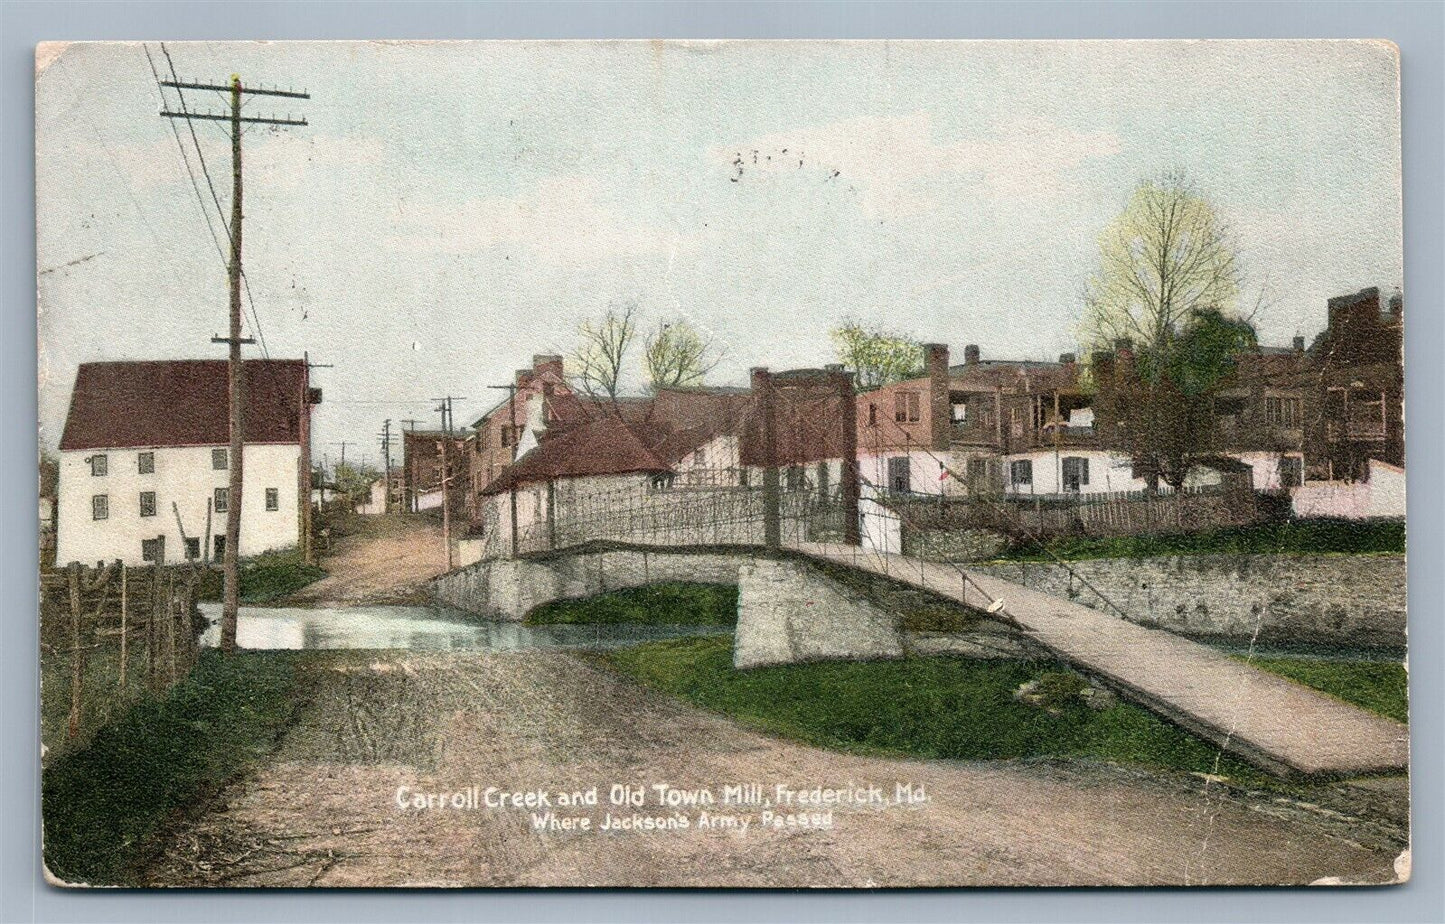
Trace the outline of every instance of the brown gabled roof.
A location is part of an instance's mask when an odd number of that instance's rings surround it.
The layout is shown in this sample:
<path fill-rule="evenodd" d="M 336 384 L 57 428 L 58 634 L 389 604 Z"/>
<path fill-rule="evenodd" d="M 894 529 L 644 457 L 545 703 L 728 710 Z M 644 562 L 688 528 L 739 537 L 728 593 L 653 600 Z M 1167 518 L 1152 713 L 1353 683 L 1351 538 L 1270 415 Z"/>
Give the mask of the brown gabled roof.
<path fill-rule="evenodd" d="M 641 473 L 659 473 L 668 471 L 670 467 L 651 447 L 661 444 L 667 434 L 660 431 L 650 432 L 645 428 L 627 422 L 614 415 L 607 415 L 550 435 L 485 487 L 483 495 L 498 494 L 526 485 L 564 478 Z"/>
<path fill-rule="evenodd" d="M 78 370 L 60 450 L 111 449 L 182 446 L 223 445 L 229 441 L 226 360 L 164 360 L 82 363 Z M 245 383 L 244 441 L 248 443 L 299 443 L 306 400 L 307 368 L 304 360 L 249 360 L 244 363 Z"/>
<path fill-rule="evenodd" d="M 1285 352 L 1262 351 L 1240 354 L 1234 358 L 1234 379 L 1241 383 L 1261 383 L 1274 384 L 1282 386 L 1290 383 L 1305 367 L 1305 354 L 1289 350 Z"/>
<path fill-rule="evenodd" d="M 951 366 L 949 372 L 949 388 L 959 391 L 1024 388 L 1032 392 L 1074 388 L 1078 386 L 1079 365 L 1027 360 L 1016 361 L 996 360 L 982 360 L 976 363 Z"/>

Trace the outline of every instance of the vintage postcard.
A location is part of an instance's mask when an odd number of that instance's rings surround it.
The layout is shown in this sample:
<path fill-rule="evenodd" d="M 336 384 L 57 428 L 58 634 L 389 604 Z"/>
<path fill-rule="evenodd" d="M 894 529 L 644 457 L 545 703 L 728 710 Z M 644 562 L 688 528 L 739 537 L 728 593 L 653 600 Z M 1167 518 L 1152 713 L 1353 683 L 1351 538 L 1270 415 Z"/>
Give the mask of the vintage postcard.
<path fill-rule="evenodd" d="M 1410 878 L 1399 66 L 1394 45 L 1367 41 L 1049 42 L 171 42 L 42 44 L 36 51 L 43 851 L 50 882 L 69 887 L 888 887 L 1392 884 Z"/>

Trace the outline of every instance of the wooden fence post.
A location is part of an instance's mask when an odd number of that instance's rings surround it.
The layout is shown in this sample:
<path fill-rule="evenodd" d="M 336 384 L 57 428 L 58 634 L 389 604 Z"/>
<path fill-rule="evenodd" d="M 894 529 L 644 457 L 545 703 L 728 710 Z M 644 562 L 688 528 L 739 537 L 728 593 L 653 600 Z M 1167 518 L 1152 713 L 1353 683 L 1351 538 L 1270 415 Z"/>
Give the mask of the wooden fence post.
<path fill-rule="evenodd" d="M 81 584 L 80 565 L 76 562 L 71 562 L 67 569 L 67 573 L 71 616 L 70 709 L 68 727 L 68 738 L 73 739 L 78 737 L 82 710 L 83 652 L 81 641 Z"/>
<path fill-rule="evenodd" d="M 146 651 L 147 683 L 152 692 L 159 690 L 159 662 L 157 656 L 157 649 L 159 642 L 158 620 L 163 609 L 162 597 L 163 593 L 161 584 L 162 578 L 160 566 L 153 562 L 151 566 L 151 604 L 146 626 Z"/>
<path fill-rule="evenodd" d="M 120 573 L 120 596 L 121 606 L 119 667 L 118 672 L 118 686 L 124 691 L 127 684 L 128 652 L 128 597 L 127 570 L 123 561 L 118 561 Z"/>
<path fill-rule="evenodd" d="M 177 679 L 176 646 L 176 601 L 175 576 L 173 571 L 168 574 L 166 601 L 166 612 L 168 667 L 168 686 L 173 686 Z"/>

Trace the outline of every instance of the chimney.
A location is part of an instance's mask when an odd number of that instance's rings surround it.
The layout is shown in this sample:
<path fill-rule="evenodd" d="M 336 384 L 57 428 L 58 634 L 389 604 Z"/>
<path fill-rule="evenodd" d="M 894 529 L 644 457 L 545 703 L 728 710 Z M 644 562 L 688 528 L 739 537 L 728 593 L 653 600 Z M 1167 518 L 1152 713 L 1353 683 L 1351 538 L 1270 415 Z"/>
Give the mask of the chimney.
<path fill-rule="evenodd" d="M 844 364 L 838 363 L 824 364 L 824 370 L 830 372 L 842 372 L 844 369 Z"/>
<path fill-rule="evenodd" d="M 1062 365 L 1072 365 L 1076 363 L 1076 354 L 1071 352 L 1067 352 L 1060 354 L 1058 362 Z"/>
<path fill-rule="evenodd" d="M 1403 303 L 1403 297 L 1402 293 L 1397 291 L 1390 296 L 1388 303 L 1389 316 L 1393 319 L 1398 320 L 1402 317 Z"/>
<path fill-rule="evenodd" d="M 1294 335 L 1292 343 L 1292 348 L 1295 353 L 1302 353 L 1305 349 L 1305 337 L 1301 335 Z"/>
<path fill-rule="evenodd" d="M 1134 361 L 1134 353 L 1131 340 L 1127 338 L 1119 338 L 1114 341 L 1116 365 L 1120 372 L 1131 369 Z"/>
<path fill-rule="evenodd" d="M 1091 360 L 1094 382 L 1096 386 L 1113 379 L 1115 367 L 1115 355 L 1109 351 L 1100 350 L 1093 352 Z"/>
<path fill-rule="evenodd" d="M 929 411 L 929 429 L 931 448 L 936 451 L 945 451 L 949 448 L 951 431 L 951 406 L 949 396 L 949 351 L 947 345 L 936 343 L 924 344 L 926 374 L 928 379 Z"/>
<path fill-rule="evenodd" d="M 964 359 L 965 365 L 973 365 L 978 363 L 980 359 L 980 350 L 978 345 L 974 344 L 967 344 L 964 350 Z"/>
<path fill-rule="evenodd" d="M 550 372 L 559 379 L 563 376 L 563 358 L 556 354 L 537 354 L 532 357 L 532 372 L 534 376 L 539 375 L 545 372 Z"/>
<path fill-rule="evenodd" d="M 531 379 L 532 373 L 532 369 L 519 369 L 514 371 L 514 384 L 519 389 L 526 387 Z"/>

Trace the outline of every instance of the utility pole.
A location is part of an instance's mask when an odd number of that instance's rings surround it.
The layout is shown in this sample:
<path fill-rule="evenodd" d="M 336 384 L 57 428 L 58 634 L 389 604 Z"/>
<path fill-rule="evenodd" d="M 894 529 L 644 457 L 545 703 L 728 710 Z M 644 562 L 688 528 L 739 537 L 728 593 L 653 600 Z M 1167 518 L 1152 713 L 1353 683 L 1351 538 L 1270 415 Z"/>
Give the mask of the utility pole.
<path fill-rule="evenodd" d="M 306 370 L 302 399 L 305 404 L 306 412 L 301 419 L 305 428 L 303 444 L 303 457 L 302 462 L 303 476 L 301 486 L 303 503 L 301 505 L 302 515 L 299 530 L 304 561 L 311 565 L 317 564 L 313 538 L 313 530 L 311 498 L 312 480 L 312 434 L 310 422 L 310 380 L 311 370 L 322 368 L 334 368 L 331 364 L 313 363 L 309 357 L 309 351 L 302 351 Z"/>
<path fill-rule="evenodd" d="M 229 122 L 233 181 L 230 221 L 228 227 L 230 246 L 228 265 L 229 301 L 229 332 L 226 338 L 212 338 L 213 342 L 229 344 L 228 371 L 229 477 L 225 549 L 223 562 L 224 586 L 220 647 L 226 652 L 235 651 L 239 602 L 239 553 L 243 479 L 244 372 L 241 345 L 255 341 L 241 336 L 242 234 L 242 124 L 253 124 L 305 126 L 306 119 L 242 116 L 243 95 L 257 95 L 309 99 L 309 93 L 243 86 L 240 76 L 234 73 L 227 84 L 207 84 L 175 80 L 159 82 L 177 91 L 181 112 L 162 109 L 162 117 L 186 119 L 189 125 L 196 119 Z M 229 93 L 230 114 L 187 110 L 182 92 L 185 88 Z"/>
<path fill-rule="evenodd" d="M 441 482 L 443 517 L 443 533 L 447 559 L 448 571 L 453 566 L 454 558 L 451 541 L 451 509 L 452 503 L 451 482 L 454 476 L 449 473 L 449 457 L 452 440 L 453 418 L 453 400 L 465 400 L 465 396 L 458 398 L 449 395 L 444 397 L 431 399 L 438 402 L 437 411 L 441 413 L 443 437 L 437 444 L 441 455 Z"/>
<path fill-rule="evenodd" d="M 346 447 L 349 445 L 357 445 L 353 442 L 346 441 L 342 441 L 330 443 L 333 446 L 339 446 L 341 451 L 340 458 L 339 467 L 344 468 L 346 465 Z"/>
<path fill-rule="evenodd" d="M 508 396 L 510 427 L 509 437 L 511 449 L 511 462 L 515 463 L 517 456 L 516 396 L 517 388 L 515 384 L 487 386 L 491 389 L 504 390 L 508 391 Z M 514 485 L 509 488 L 510 520 L 511 556 L 516 557 L 518 550 L 519 531 L 518 526 L 517 497 Z"/>
<path fill-rule="evenodd" d="M 438 406 L 434 409 L 441 414 L 443 432 L 449 435 L 452 433 L 454 423 L 453 404 L 454 400 L 466 400 L 465 396 L 446 396 L 430 399 L 438 402 Z"/>
<path fill-rule="evenodd" d="M 451 570 L 454 563 L 454 556 L 451 543 L 450 496 L 449 450 L 451 441 L 449 435 L 444 435 L 443 439 L 436 443 L 441 456 L 441 474 L 443 537 L 447 563 L 447 570 Z"/>
<path fill-rule="evenodd" d="M 382 467 L 383 471 L 384 501 L 383 507 L 384 513 L 391 513 L 391 483 L 390 479 L 391 465 L 390 447 L 391 443 L 391 419 L 386 419 L 380 436 L 383 462 Z"/>
<path fill-rule="evenodd" d="M 415 464 L 411 457 L 411 453 L 408 442 L 403 435 L 402 440 L 403 458 L 402 462 L 404 482 L 403 497 L 404 512 L 411 513 L 417 512 L 417 491 L 416 486 L 418 478 Z M 402 419 L 403 433 L 412 433 L 421 421 L 414 419 Z"/>
<path fill-rule="evenodd" d="M 780 488 L 776 439 L 775 383 L 769 370 L 763 366 L 750 369 L 750 377 L 752 397 L 761 410 L 762 435 L 765 451 L 765 467 L 763 475 L 764 543 L 769 550 L 777 550 L 781 547 Z"/>

